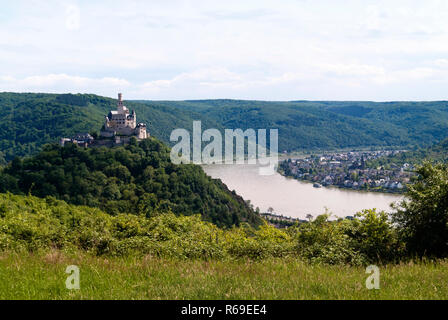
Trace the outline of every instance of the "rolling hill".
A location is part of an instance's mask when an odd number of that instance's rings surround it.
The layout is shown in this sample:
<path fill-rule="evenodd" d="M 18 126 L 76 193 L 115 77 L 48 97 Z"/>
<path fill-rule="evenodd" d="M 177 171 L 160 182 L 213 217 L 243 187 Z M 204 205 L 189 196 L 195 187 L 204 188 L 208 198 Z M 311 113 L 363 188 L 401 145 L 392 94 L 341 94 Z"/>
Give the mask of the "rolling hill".
<path fill-rule="evenodd" d="M 16 157 L 5 167 L 0 169 L 0 193 L 29 194 L 42 198 L 53 197 L 74 204 L 99 208 L 110 214 L 129 213 L 144 217 L 151 217 L 164 213 L 174 212 L 179 215 L 201 214 L 203 219 L 222 227 L 229 227 L 245 222 L 256 226 L 262 220 L 245 201 L 234 192 L 230 191 L 221 181 L 207 176 L 200 166 L 189 164 L 176 165 L 170 162 L 170 149 L 154 137 L 139 142 L 135 139 L 125 146 L 110 148 L 105 147 L 83 148 L 69 142 L 63 147 L 56 144 L 45 145 L 42 151 L 35 155 L 23 158 Z"/>
<path fill-rule="evenodd" d="M 272 128 L 279 128 L 279 151 L 286 151 L 370 147 L 427 147 L 448 137 L 448 101 L 430 102 L 363 102 L 301 101 L 279 102 L 239 100 L 192 100 L 190 101 L 124 101 L 128 107 L 136 110 L 138 121 L 148 122 L 150 134 L 169 144 L 170 132 L 176 128 L 191 129 L 193 120 L 202 120 L 202 129 L 211 128 L 223 129 Z M 105 114 L 116 106 L 116 100 L 91 94 L 0 93 L 0 163 L 12 160 L 16 156 L 28 155 L 37 152 L 44 144 L 57 141 L 60 137 L 73 135 L 84 131 L 97 131 L 101 128 Z"/>

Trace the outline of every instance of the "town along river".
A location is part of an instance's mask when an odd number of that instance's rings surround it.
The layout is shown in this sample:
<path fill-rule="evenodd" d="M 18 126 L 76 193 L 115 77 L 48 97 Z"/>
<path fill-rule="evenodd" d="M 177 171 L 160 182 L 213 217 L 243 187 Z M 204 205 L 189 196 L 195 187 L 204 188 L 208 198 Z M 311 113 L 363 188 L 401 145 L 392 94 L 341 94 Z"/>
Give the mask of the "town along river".
<path fill-rule="evenodd" d="M 266 212 L 269 207 L 273 208 L 276 214 L 304 219 L 309 214 L 316 216 L 325 212 L 325 207 L 338 217 L 352 216 L 360 210 L 374 208 L 391 212 L 390 203 L 401 200 L 403 196 L 392 194 L 348 190 L 331 187 L 314 188 L 312 183 L 303 182 L 282 176 L 278 173 L 267 176 L 259 175 L 258 166 L 254 165 L 223 165 L 203 165 L 204 171 L 213 178 L 219 178 L 227 185 L 230 190 L 234 190 L 246 200 L 250 200 L 254 208 L 259 207 L 261 212 Z"/>

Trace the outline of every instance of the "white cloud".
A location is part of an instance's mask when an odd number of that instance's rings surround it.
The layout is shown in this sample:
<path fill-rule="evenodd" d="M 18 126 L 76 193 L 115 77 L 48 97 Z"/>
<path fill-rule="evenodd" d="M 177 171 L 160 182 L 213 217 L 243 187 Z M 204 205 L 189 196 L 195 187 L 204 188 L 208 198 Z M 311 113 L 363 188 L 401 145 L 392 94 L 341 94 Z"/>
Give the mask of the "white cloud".
<path fill-rule="evenodd" d="M 385 72 L 384 68 L 372 65 L 354 64 L 332 64 L 334 65 L 328 64 L 330 65 L 322 65 L 321 67 L 323 71 L 330 74 L 334 74 L 338 76 L 372 76 L 383 75 Z"/>
<path fill-rule="evenodd" d="M 439 99 L 443 96 L 442 85 L 448 85 L 446 77 L 448 50 L 448 2 L 433 0 L 360 1 L 346 0 L 343 5 L 333 0 L 300 1 L 286 0 L 279 3 L 273 0 L 253 1 L 144 1 L 132 0 L 124 2 L 116 0 L 88 2 L 80 1 L 69 4 L 62 0 L 9 2 L 4 9 L 6 18 L 0 20 L 0 52 L 1 74 L 10 76 L 7 81 L 0 77 L 1 89 L 13 91 L 90 92 L 114 96 L 119 87 L 127 90 L 127 98 L 170 99 L 200 98 L 299 99 L 345 99 L 392 100 L 410 97 L 425 99 Z M 439 88 L 431 82 L 441 83 Z"/>
<path fill-rule="evenodd" d="M 31 76 L 20 79 L 15 78 L 11 76 L 0 76 L 0 86 L 3 91 L 36 92 L 44 92 L 61 93 L 65 92 L 82 93 L 95 93 L 100 92 L 109 95 L 119 89 L 125 89 L 129 88 L 131 84 L 127 80 L 116 78 L 106 77 L 97 79 L 77 76 L 72 76 L 65 74 L 51 74 L 47 75 L 39 75 Z"/>
<path fill-rule="evenodd" d="M 435 59 L 437 60 L 433 61 L 434 66 L 442 68 L 447 68 L 448 66 L 448 59 Z"/>

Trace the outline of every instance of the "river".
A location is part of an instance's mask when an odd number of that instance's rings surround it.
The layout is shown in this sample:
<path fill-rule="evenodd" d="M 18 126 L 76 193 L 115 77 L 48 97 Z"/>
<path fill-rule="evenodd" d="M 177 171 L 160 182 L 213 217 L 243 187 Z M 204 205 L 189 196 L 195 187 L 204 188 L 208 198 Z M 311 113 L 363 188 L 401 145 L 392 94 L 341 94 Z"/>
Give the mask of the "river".
<path fill-rule="evenodd" d="M 267 176 L 260 176 L 257 165 L 219 165 L 203 165 L 205 172 L 213 178 L 219 178 L 227 185 L 230 190 L 234 190 L 246 200 L 250 200 L 254 207 L 259 207 L 262 212 L 266 212 L 269 207 L 273 208 L 276 214 L 304 219 L 307 214 L 318 215 L 324 213 L 326 207 L 336 216 L 340 217 L 351 216 L 363 209 L 374 208 L 391 212 L 390 204 L 403 198 L 399 195 L 371 192 L 353 191 L 331 187 L 314 188 L 312 184 L 285 177 L 277 173 Z"/>

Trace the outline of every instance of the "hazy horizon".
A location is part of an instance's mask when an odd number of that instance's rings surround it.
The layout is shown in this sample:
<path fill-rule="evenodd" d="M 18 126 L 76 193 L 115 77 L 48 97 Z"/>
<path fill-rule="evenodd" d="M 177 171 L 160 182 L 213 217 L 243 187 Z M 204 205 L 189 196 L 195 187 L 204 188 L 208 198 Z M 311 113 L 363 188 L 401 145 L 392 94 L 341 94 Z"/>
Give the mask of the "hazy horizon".
<path fill-rule="evenodd" d="M 311 100 L 298 99 L 286 100 L 271 100 L 255 99 L 233 98 L 200 98 L 178 99 L 150 99 L 146 98 L 130 99 L 126 99 L 125 92 L 120 92 L 123 93 L 123 101 L 156 101 L 196 101 L 219 100 L 251 101 L 276 102 L 356 102 L 387 103 L 393 103 L 406 102 L 412 103 L 423 102 L 421 103 L 429 102 L 427 103 L 436 102 L 448 102 L 448 98 L 444 100 L 321 100 L 317 99 Z M 113 99 L 117 99 L 118 90 L 114 96 L 104 95 L 92 92 L 72 92 L 68 91 L 62 92 L 51 92 L 13 91 L 0 91 L 0 94 L 6 93 L 23 94 L 90 94 L 109 98 Z"/>

